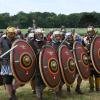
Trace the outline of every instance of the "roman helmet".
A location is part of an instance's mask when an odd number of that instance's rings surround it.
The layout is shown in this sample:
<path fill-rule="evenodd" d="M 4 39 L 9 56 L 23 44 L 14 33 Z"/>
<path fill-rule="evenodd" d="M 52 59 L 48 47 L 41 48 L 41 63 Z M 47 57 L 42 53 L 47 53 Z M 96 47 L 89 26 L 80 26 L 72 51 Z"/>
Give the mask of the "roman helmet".
<path fill-rule="evenodd" d="M 97 32 L 95 30 L 93 26 L 88 26 L 87 31 L 88 36 L 91 37 L 95 36 Z"/>
<path fill-rule="evenodd" d="M 8 27 L 6 30 L 6 36 L 9 38 L 13 39 L 15 37 L 16 33 L 16 29 L 13 27 Z"/>
<path fill-rule="evenodd" d="M 67 42 L 72 43 L 74 42 L 72 41 L 74 41 L 72 32 L 67 32 L 65 35 L 65 37 L 67 41 Z"/>
<path fill-rule="evenodd" d="M 34 30 L 36 31 L 35 32 L 34 36 L 35 40 L 39 41 L 43 41 L 44 39 L 44 33 L 43 35 L 44 32 L 42 28 L 38 28 Z"/>
<path fill-rule="evenodd" d="M 60 31 L 54 31 L 52 35 L 52 38 L 57 42 L 61 42 L 62 40 L 62 32 Z"/>

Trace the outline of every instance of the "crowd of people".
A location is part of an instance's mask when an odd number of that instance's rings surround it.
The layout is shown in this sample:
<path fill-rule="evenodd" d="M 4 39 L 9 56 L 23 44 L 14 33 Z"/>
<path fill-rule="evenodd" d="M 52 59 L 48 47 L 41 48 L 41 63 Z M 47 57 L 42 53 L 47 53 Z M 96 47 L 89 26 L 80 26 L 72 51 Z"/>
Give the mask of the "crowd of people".
<path fill-rule="evenodd" d="M 87 29 L 87 32 L 83 37 L 76 33 L 74 29 L 67 33 L 63 25 L 61 28 L 61 29 L 50 30 L 50 31 L 47 35 L 47 37 L 44 33 L 44 31 L 42 28 L 38 28 L 34 29 L 29 27 L 28 30 L 28 31 L 24 36 L 22 33 L 20 29 L 19 28 L 9 27 L 7 28 L 5 33 L 1 32 L 0 33 L 0 55 L 1 55 L 11 48 L 12 45 L 15 40 L 20 38 L 28 42 L 35 52 L 37 59 L 36 70 L 35 75 L 31 81 L 30 80 L 30 84 L 32 88 L 33 93 L 36 93 L 37 100 L 43 100 L 43 91 L 46 86 L 44 83 L 40 73 L 39 66 L 39 54 L 43 46 L 47 44 L 53 46 L 57 51 L 61 45 L 62 44 L 68 45 L 69 49 L 73 49 L 73 44 L 76 40 L 78 42 L 86 48 L 88 56 L 90 56 L 90 47 L 93 40 L 97 34 L 96 31 L 93 26 L 89 26 Z M 10 58 L 10 53 L 9 53 L 2 58 L 0 58 L 0 65 L 1 63 L 0 72 L 0 78 L 2 75 L 3 84 L 7 93 L 9 100 L 18 100 L 17 96 L 16 95 L 16 89 L 19 87 L 23 85 L 24 84 L 19 83 L 13 76 L 12 69 L 11 71 Z M 90 73 L 89 80 L 90 88 L 89 92 L 93 92 L 96 91 L 100 92 L 100 74 L 96 72 L 90 58 L 89 65 L 90 69 Z M 77 82 L 75 90 L 75 92 L 79 94 L 83 94 L 82 90 L 81 89 L 82 78 L 80 76 L 78 72 L 77 73 Z M 58 99 L 58 98 L 61 94 L 63 85 L 65 84 L 62 78 L 61 77 L 61 82 L 59 86 L 55 91 L 55 98 Z M 67 86 L 66 84 L 67 90 L 67 92 L 70 93 L 71 91 L 71 86 Z"/>

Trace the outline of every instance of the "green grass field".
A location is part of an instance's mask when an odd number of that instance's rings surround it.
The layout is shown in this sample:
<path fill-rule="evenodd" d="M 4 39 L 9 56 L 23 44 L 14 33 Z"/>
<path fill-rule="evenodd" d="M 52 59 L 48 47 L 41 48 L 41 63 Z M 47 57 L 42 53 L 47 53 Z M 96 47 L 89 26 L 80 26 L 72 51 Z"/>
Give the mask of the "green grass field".
<path fill-rule="evenodd" d="M 88 81 L 83 81 L 82 85 L 81 86 L 82 90 L 84 93 L 85 94 L 81 95 L 76 94 L 74 90 L 76 85 L 76 82 L 74 83 L 71 89 L 71 94 L 68 94 L 66 91 L 66 85 L 63 86 L 62 94 L 61 98 L 58 99 L 61 100 L 100 100 L 100 92 L 95 92 L 91 93 L 87 92 L 89 91 L 89 86 Z M 25 86 L 19 88 L 17 91 L 18 100 L 36 100 L 36 96 L 34 93 L 33 95 L 31 89 L 30 84 L 26 84 Z M 54 92 L 49 90 L 47 87 L 44 91 L 43 95 L 44 99 L 42 100 L 54 100 Z M 6 94 L 3 86 L 1 86 L 0 89 L 0 100 L 7 100 L 7 95 Z"/>
<path fill-rule="evenodd" d="M 81 35 L 85 35 L 83 34 L 87 33 L 87 29 L 85 28 L 75 28 L 75 31 Z M 48 34 L 51 28 L 44 28 L 44 29 L 45 32 L 43 33 Z M 74 28 L 66 28 L 67 33 L 68 32 L 72 30 Z M 27 33 L 27 29 L 22 29 L 22 31 L 24 34 Z M 95 30 L 99 32 L 97 33 L 100 34 L 100 28 L 96 28 Z"/>
<path fill-rule="evenodd" d="M 81 35 L 84 35 L 87 31 L 87 29 L 85 28 L 75 28 L 75 31 Z M 44 28 L 44 29 L 45 32 L 43 33 L 48 34 L 51 28 Z M 21 30 L 23 34 L 27 33 L 27 29 L 21 29 Z M 66 28 L 66 30 L 67 32 L 72 30 L 74 28 Z M 99 35 L 100 33 L 100 28 L 95 28 L 96 32 L 97 30 Z M 1 32 L 2 30 L 5 31 L 4 29 L 0 29 Z"/>

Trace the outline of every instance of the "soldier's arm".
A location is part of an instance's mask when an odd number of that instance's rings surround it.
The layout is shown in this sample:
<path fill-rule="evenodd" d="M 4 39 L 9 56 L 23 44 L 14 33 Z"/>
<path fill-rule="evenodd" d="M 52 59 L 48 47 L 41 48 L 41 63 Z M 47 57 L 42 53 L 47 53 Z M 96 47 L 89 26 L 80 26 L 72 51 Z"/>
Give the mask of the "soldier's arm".
<path fill-rule="evenodd" d="M 2 51 L 1 44 L 0 42 L 0 54 L 1 56 Z M 1 62 L 2 58 L 0 57 L 0 68 L 1 66 Z"/>
<path fill-rule="evenodd" d="M 2 52 L 2 40 L 0 38 L 0 56 Z"/>
<path fill-rule="evenodd" d="M 2 38 L 0 38 L 0 56 L 1 56 L 2 52 Z M 2 59 L 1 57 L 0 57 L 0 64 Z"/>

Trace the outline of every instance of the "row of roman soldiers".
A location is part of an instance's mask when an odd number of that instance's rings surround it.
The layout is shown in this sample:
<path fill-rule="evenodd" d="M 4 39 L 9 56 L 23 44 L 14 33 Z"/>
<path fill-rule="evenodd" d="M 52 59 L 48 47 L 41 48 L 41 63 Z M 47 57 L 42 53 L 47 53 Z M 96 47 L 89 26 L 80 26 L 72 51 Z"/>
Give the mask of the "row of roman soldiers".
<path fill-rule="evenodd" d="M 84 38 L 80 36 L 80 35 L 75 32 L 75 30 L 66 33 L 64 30 L 64 29 L 52 31 L 47 35 L 47 37 L 44 36 L 44 32 L 42 28 L 39 28 L 29 31 L 27 36 L 24 38 L 22 35 L 20 30 L 18 28 L 17 30 L 13 27 L 8 27 L 6 30 L 6 34 L 1 37 L 0 40 L 0 53 L 1 55 L 5 53 L 7 50 L 11 49 L 12 45 L 16 39 L 20 38 L 26 40 L 30 45 L 35 52 L 37 60 L 36 66 L 36 70 L 35 75 L 31 81 L 31 84 L 32 88 L 36 93 L 37 98 L 38 100 L 42 100 L 43 99 L 42 94 L 43 96 L 43 89 L 45 88 L 45 84 L 41 76 L 40 70 L 39 67 L 39 56 L 41 49 L 42 51 L 43 46 L 47 44 L 52 46 L 58 52 L 59 47 L 64 44 L 65 45 L 67 45 L 69 49 L 73 51 L 73 45 L 75 41 L 79 42 L 80 44 L 84 46 L 88 55 L 90 56 L 90 46 L 92 42 L 96 35 L 95 29 L 91 26 L 89 26 L 87 30 L 87 34 Z M 24 85 L 23 84 L 16 80 L 15 81 L 13 85 L 13 78 L 14 80 L 13 74 L 11 69 L 10 60 L 10 53 L 7 54 L 1 58 L 1 74 L 3 78 L 3 83 L 7 92 L 9 99 L 10 100 L 15 100 L 19 99 L 16 96 L 16 89 L 22 85 Z M 90 92 L 93 92 L 94 90 L 94 77 L 95 79 L 95 87 L 96 91 L 100 91 L 100 74 L 96 72 L 90 59 L 89 65 L 90 67 L 89 79 L 90 87 Z M 83 93 L 80 88 L 81 82 L 82 84 L 82 79 L 80 75 L 77 70 L 77 83 L 75 91 L 79 94 L 83 94 Z M 65 83 L 62 77 L 61 78 L 61 82 L 60 82 L 58 87 L 54 89 L 56 97 L 57 100 L 59 98 L 57 97 L 61 94 L 61 90 L 64 83 Z M 67 91 L 70 92 L 70 85 L 67 85 Z"/>

